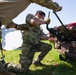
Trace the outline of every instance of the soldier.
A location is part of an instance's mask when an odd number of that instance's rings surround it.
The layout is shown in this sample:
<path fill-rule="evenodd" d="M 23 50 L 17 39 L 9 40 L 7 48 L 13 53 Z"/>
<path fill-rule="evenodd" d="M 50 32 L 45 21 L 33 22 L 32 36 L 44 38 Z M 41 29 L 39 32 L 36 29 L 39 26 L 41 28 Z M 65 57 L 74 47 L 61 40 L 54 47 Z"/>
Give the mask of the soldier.
<path fill-rule="evenodd" d="M 41 40 L 45 40 L 51 38 L 49 36 L 45 35 L 41 29 L 40 30 L 40 25 L 43 24 L 49 24 L 50 23 L 50 19 L 48 19 L 44 20 L 45 14 L 43 11 L 37 11 L 35 15 L 29 14 L 27 15 L 26 20 L 27 25 L 29 30 L 27 30 L 29 31 L 25 30 L 23 40 L 22 51 L 20 55 L 20 62 L 19 60 L 20 64 L 21 65 L 18 65 L 10 63 L 8 64 L 6 69 L 11 72 L 14 71 L 12 72 L 18 73 L 22 73 L 27 74 L 25 73 L 29 71 L 28 70 L 31 64 L 33 63 L 35 65 L 43 65 L 41 62 L 41 61 L 52 48 L 52 46 L 51 45 L 40 41 Z M 38 52 L 36 51 L 41 51 L 41 52 L 33 62 L 32 62 L 35 52 Z"/>
<path fill-rule="evenodd" d="M 0 27 L 3 25 L 8 25 L 8 26 L 12 24 L 13 25 L 15 25 L 15 28 L 21 30 L 27 30 L 28 29 L 25 24 L 20 25 L 22 26 L 16 24 L 12 22 L 12 18 L 13 20 L 17 15 L 18 17 L 18 13 L 19 14 L 27 8 L 27 5 L 28 7 L 31 3 L 35 3 L 48 8 L 54 10 L 56 12 L 61 10 L 63 8 L 57 4 L 59 3 L 54 2 L 54 3 L 50 0 L 0 0 Z M 23 69 L 19 70 L 21 72 L 24 70 L 21 66 L 23 65 L 19 66 L 20 67 Z M 54 7 L 55 7 L 55 8 L 54 9 Z M 11 12 L 11 13 L 10 14 L 10 12 Z M 21 56 L 22 56 L 22 55 L 21 54 Z"/>

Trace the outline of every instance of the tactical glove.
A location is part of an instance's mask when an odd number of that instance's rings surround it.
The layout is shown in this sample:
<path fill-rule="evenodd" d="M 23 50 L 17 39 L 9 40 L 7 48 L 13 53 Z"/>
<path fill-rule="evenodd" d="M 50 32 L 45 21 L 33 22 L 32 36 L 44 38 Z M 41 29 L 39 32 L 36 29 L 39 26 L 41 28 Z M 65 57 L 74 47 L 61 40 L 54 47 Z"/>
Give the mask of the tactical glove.
<path fill-rule="evenodd" d="M 49 18 L 45 20 L 45 24 L 49 24 L 51 20 L 49 19 L 51 18 Z"/>

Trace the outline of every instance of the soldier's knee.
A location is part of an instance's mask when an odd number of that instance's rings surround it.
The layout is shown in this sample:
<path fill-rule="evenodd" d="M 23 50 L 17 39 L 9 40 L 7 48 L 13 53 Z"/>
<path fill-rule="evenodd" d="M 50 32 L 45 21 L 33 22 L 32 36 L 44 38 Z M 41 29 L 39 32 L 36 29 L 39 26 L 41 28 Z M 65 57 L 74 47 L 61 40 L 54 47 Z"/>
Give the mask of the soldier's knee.
<path fill-rule="evenodd" d="M 52 49 L 52 45 L 49 45 L 48 48 L 48 50 L 51 50 Z"/>

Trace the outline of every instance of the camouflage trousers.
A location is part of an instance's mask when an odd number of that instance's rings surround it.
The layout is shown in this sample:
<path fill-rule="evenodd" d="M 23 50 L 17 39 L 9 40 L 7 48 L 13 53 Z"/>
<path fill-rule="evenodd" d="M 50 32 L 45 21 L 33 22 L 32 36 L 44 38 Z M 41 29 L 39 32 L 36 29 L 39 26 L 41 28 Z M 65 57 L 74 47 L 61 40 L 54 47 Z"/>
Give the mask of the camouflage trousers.
<path fill-rule="evenodd" d="M 21 65 L 11 64 L 11 63 L 7 65 L 7 70 L 13 72 L 11 71 L 18 73 L 22 73 L 26 74 L 28 72 L 29 68 L 32 63 L 35 52 L 40 51 L 41 51 L 39 55 L 37 56 L 37 60 L 40 61 L 45 57 L 47 53 L 51 50 L 52 46 L 49 44 L 41 42 L 37 43 L 39 44 L 30 45 L 25 43 L 22 45 L 22 53 L 20 55 L 20 62 L 19 60 L 20 64 Z"/>
<path fill-rule="evenodd" d="M 35 52 L 40 51 L 41 51 L 39 55 L 37 56 L 37 60 L 40 61 L 45 57 L 47 53 L 51 50 L 52 46 L 51 45 L 46 43 L 40 42 L 40 35 L 41 31 L 40 33 L 40 27 L 39 26 L 37 27 L 32 27 L 31 26 L 30 31 L 25 31 L 23 36 L 23 40 L 22 51 L 20 55 L 20 58 L 19 63 L 21 64 L 16 64 L 10 63 L 6 65 L 6 70 L 10 71 L 11 72 L 19 73 L 23 74 L 21 73 L 26 74 L 28 72 L 29 68 L 32 63 Z"/>

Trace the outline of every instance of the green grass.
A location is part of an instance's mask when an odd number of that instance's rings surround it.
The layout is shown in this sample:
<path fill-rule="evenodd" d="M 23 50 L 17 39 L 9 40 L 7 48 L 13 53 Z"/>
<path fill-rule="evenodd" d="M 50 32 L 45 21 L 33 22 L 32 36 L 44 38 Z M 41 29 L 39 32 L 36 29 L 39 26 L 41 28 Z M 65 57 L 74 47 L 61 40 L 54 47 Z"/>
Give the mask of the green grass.
<path fill-rule="evenodd" d="M 76 75 L 76 63 L 72 64 L 59 60 L 59 56 L 58 58 L 59 54 L 57 51 L 58 50 L 53 49 L 51 50 L 50 51 L 42 61 L 43 64 L 45 64 L 45 66 L 40 66 L 36 67 L 35 65 L 31 65 L 29 69 L 30 70 L 28 74 L 29 75 Z M 18 60 L 19 62 L 19 55 L 21 52 L 21 50 L 14 50 L 12 51 L 3 51 L 5 56 L 5 61 L 8 62 L 12 62 L 18 64 L 19 64 Z M 39 52 L 36 52 L 35 55 L 36 56 Z M 1 53 L 0 56 L 1 58 Z"/>

